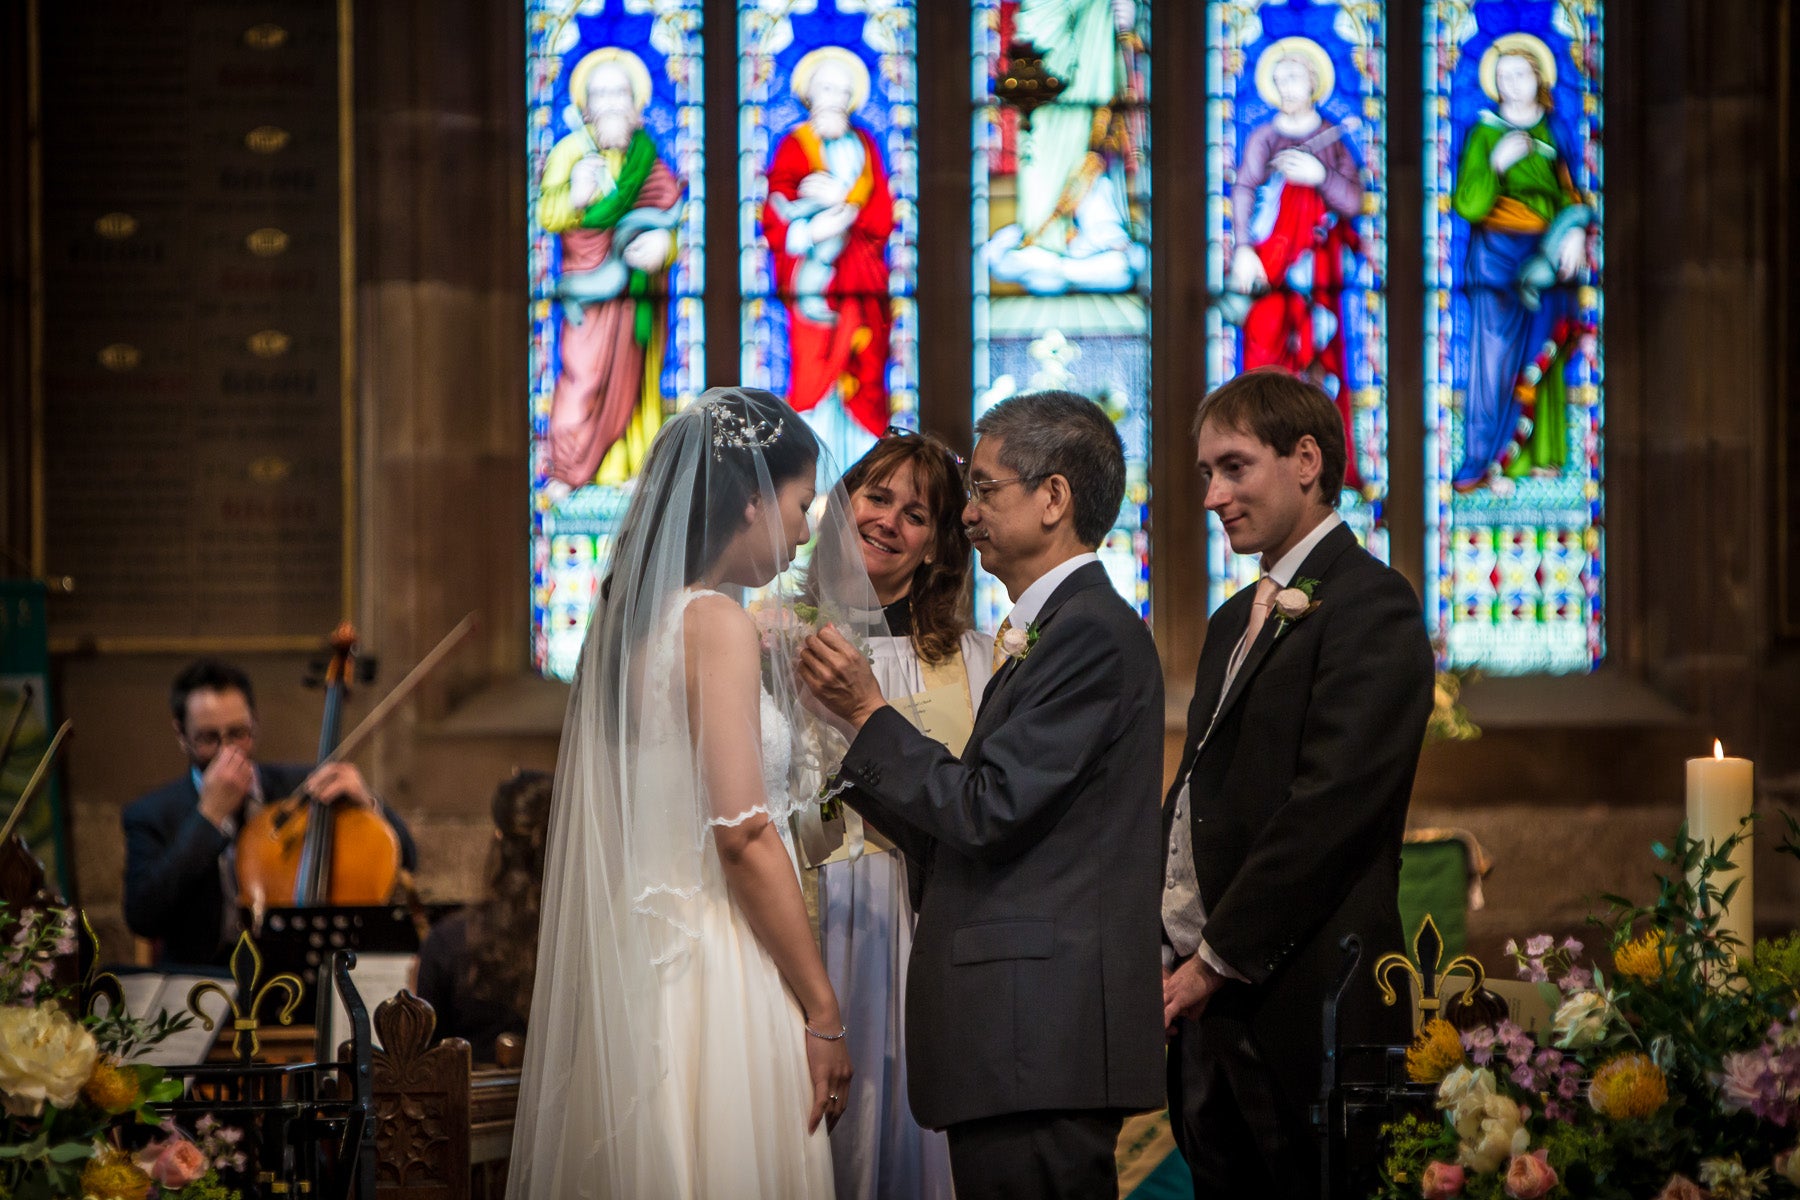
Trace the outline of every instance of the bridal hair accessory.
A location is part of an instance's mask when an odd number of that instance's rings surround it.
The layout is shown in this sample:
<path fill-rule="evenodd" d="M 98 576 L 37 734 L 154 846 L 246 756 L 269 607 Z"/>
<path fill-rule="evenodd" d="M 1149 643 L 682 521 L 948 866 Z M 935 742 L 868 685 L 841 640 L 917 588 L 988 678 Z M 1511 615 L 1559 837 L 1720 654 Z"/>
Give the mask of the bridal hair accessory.
<path fill-rule="evenodd" d="M 774 444 L 782 432 L 784 420 L 779 417 L 772 423 L 757 416 L 747 416 L 726 405 L 725 401 L 736 393 L 730 393 L 706 402 L 706 406 L 712 410 L 713 423 L 711 441 L 715 461 L 723 461 L 723 450 L 728 448 L 764 450 Z"/>

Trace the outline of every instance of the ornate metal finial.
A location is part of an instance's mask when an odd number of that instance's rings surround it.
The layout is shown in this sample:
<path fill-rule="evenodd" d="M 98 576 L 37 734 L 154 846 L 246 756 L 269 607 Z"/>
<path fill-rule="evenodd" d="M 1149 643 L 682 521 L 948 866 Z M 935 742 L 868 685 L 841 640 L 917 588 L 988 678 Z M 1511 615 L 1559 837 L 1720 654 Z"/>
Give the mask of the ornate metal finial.
<path fill-rule="evenodd" d="M 114 1014 L 125 1012 L 125 1003 L 121 980 L 115 973 L 99 971 L 99 940 L 84 910 L 80 911 L 77 931 L 77 961 L 82 970 L 79 997 L 80 1010 L 86 1015 L 94 1015 L 94 1002 L 103 995 L 108 1001 L 108 1012 Z"/>
<path fill-rule="evenodd" d="M 1396 969 L 1417 988 L 1421 1023 L 1453 1008 L 1465 1019 L 1474 1016 L 1473 1024 L 1489 1024 L 1488 997 L 1501 1006 L 1500 1018 L 1506 1016 L 1504 1001 L 1484 990 L 1486 970 L 1474 956 L 1460 954 L 1439 970 L 1443 952 L 1443 941 L 1433 918 L 1427 913 L 1414 939 L 1412 957 L 1391 951 L 1375 962 L 1374 971 L 1384 1003 L 1391 1006 L 1398 1002 L 1398 993 L 1389 978 Z M 1454 997 L 1447 1006 L 1440 995 L 1442 982 L 1460 971 L 1471 980 L 1466 995 L 1474 998 L 1459 1004 L 1460 997 Z"/>
<path fill-rule="evenodd" d="M 1049 71 L 1040 52 L 1027 41 L 1017 40 L 1010 45 L 1003 61 L 1000 76 L 995 83 L 995 94 L 1000 103 L 1020 111 L 1022 128 L 1030 130 L 1032 114 L 1037 108 L 1056 100 L 1067 86 L 1067 82 Z"/>
<path fill-rule="evenodd" d="M 775 443 L 782 431 L 785 419 L 778 418 L 772 423 L 750 411 L 748 399 L 744 400 L 746 412 L 740 413 L 726 403 L 737 393 L 727 393 L 705 402 L 711 411 L 713 423 L 711 441 L 715 461 L 722 461 L 724 449 L 764 450 Z"/>
<path fill-rule="evenodd" d="M 215 982 L 209 981 L 198 984 L 190 990 L 187 1003 L 189 1011 L 201 1020 L 204 1029 L 211 1031 L 215 1025 L 214 1018 L 199 1005 L 199 999 L 209 992 L 217 994 L 227 1002 L 233 1019 L 233 1055 L 247 1063 L 260 1052 L 259 1021 L 257 1015 L 270 993 L 279 987 L 286 991 L 288 998 L 276 1017 L 281 1025 L 291 1025 L 294 1013 L 300 1004 L 304 988 L 299 977 L 291 973 L 282 973 L 260 983 L 264 964 L 260 954 L 247 931 L 241 933 L 230 959 L 230 969 L 236 988 L 236 997 Z M 241 1007 L 237 997 L 251 997 L 247 1007 Z M 243 1049 L 247 1034 L 248 1050 Z"/>

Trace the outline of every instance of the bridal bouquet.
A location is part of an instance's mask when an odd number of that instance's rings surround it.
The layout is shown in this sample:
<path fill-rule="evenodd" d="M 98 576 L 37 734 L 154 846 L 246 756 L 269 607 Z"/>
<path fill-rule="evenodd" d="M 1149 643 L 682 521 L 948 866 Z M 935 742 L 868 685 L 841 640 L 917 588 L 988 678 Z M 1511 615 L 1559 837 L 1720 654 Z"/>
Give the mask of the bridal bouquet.
<path fill-rule="evenodd" d="M 1712 851 L 1684 837 L 1654 850 L 1665 867 L 1656 901 L 1642 908 L 1610 895 L 1605 956 L 1585 957 L 1582 942 L 1540 935 L 1508 946 L 1521 978 L 1539 985 L 1555 1013 L 1549 1029 L 1528 1033 L 1512 1022 L 1460 1030 L 1439 1019 L 1425 1024 L 1406 1057 L 1413 1082 L 1436 1085 L 1434 1117 L 1410 1116 L 1387 1127 L 1383 1199 L 1535 1200 L 1540 1197 L 1616 1200 L 1731 1200 L 1800 1195 L 1800 934 L 1756 943 L 1753 962 L 1742 962 L 1716 926 L 1736 884 L 1719 889 L 1736 838 Z M 1782 851 L 1800 855 L 1792 831 Z"/>
<path fill-rule="evenodd" d="M 189 1018 L 162 1016 L 150 1022 L 133 1019 L 120 1008 L 101 1016 L 71 1017 L 76 989 L 55 982 L 56 962 L 73 960 L 75 950 L 74 913 L 66 909 L 9 911 L 0 903 L 0 1196 L 15 1200 L 76 1196 L 98 1200 L 148 1200 L 166 1196 L 190 1200 L 234 1200 L 238 1193 L 220 1183 L 219 1169 L 241 1170 L 245 1159 L 235 1148 L 241 1134 L 202 1117 L 197 1142 L 155 1114 L 149 1106 L 178 1098 L 183 1087 L 157 1067 L 131 1061 L 135 1055 L 182 1028 Z"/>

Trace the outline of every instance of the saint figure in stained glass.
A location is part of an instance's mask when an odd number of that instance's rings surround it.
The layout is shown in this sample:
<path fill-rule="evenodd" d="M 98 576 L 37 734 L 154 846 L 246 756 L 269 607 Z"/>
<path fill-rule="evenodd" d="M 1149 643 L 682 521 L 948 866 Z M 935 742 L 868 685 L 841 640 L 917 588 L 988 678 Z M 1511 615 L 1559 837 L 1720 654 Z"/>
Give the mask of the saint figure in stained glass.
<path fill-rule="evenodd" d="M 1016 221 L 996 230 L 986 249 L 992 279 L 1017 284 L 1034 295 L 1056 295 L 1068 292 L 1125 292 L 1134 289 L 1148 262 L 1148 250 L 1133 227 L 1126 167 L 1134 152 L 1130 108 L 1143 100 L 1142 80 L 1137 77 L 1142 47 L 1135 42 L 1136 4 L 1107 0 L 1021 0 L 1012 19 L 1014 36 L 1041 55 L 1046 71 L 1066 84 L 1056 102 L 1039 108 L 1018 135 Z"/>
<path fill-rule="evenodd" d="M 1364 190 L 1350 135 L 1361 124 L 1357 117 L 1335 122 L 1322 114 L 1317 106 L 1335 90 L 1335 69 L 1327 52 L 1310 38 L 1295 36 L 1277 39 L 1259 57 L 1254 75 L 1258 94 L 1276 111 L 1247 134 L 1231 191 L 1235 245 L 1230 258 L 1229 291 L 1219 302 L 1226 321 L 1243 326 L 1243 368 L 1277 365 L 1315 380 L 1334 398 L 1343 416 L 1349 455 L 1345 486 L 1361 492 L 1351 390 L 1346 373 L 1344 289 L 1354 279 L 1361 242 L 1353 222 L 1363 211 Z"/>
<path fill-rule="evenodd" d="M 867 443 L 880 435 L 890 420 L 886 375 L 891 341 L 887 242 L 895 227 L 895 207 L 878 141 L 854 116 L 870 96 L 870 73 L 857 53 L 827 45 L 803 55 L 791 73 L 793 95 L 807 110 L 806 118 L 777 142 L 767 172 L 768 196 L 762 211 L 763 228 L 774 262 L 776 285 L 788 311 L 791 364 L 787 400 L 816 427 L 854 423 Z M 834 447 L 845 439 L 828 436 Z"/>
<path fill-rule="evenodd" d="M 552 297 L 561 307 L 560 361 L 550 408 L 546 491 L 555 499 L 589 483 L 617 484 L 631 477 L 664 415 L 660 382 L 666 325 L 664 289 L 658 278 L 673 260 L 683 187 L 642 126 L 652 87 L 648 71 L 639 56 L 620 47 L 603 47 L 583 56 L 570 74 L 571 130 L 550 150 L 541 178 L 536 212 L 540 228 L 561 238 L 561 269 Z"/>
<path fill-rule="evenodd" d="M 1497 37 L 1483 55 L 1479 70 L 1481 88 L 1495 105 L 1479 112 L 1464 141 L 1452 202 L 1456 213 L 1470 223 L 1465 281 L 1470 317 L 1468 375 L 1463 406 L 1464 452 L 1452 480 L 1463 492 L 1529 474 L 1553 475 L 1562 471 L 1568 456 L 1566 363 L 1583 334 L 1567 284 L 1587 270 L 1589 234 L 1596 219 L 1571 178 L 1570 140 L 1550 106 L 1557 62 L 1544 41 L 1528 33 L 1514 32 Z"/>

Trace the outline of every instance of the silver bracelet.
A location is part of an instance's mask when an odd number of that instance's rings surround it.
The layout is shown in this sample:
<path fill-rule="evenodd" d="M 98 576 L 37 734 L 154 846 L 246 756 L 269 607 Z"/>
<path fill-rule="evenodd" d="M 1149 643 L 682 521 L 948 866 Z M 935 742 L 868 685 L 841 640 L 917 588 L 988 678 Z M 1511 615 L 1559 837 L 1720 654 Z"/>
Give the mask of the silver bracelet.
<path fill-rule="evenodd" d="M 847 1035 L 847 1025 L 841 1025 L 840 1031 L 835 1034 L 826 1034 L 820 1033 L 811 1028 L 810 1024 L 803 1024 L 805 1031 L 809 1036 L 826 1041 L 836 1041 L 844 1039 Z"/>

